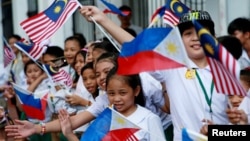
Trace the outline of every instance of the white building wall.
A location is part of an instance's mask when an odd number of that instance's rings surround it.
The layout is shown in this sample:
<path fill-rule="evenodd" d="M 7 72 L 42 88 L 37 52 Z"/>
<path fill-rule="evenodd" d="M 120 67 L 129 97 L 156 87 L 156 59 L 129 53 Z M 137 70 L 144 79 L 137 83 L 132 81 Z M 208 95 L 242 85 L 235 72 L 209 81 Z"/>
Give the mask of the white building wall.
<path fill-rule="evenodd" d="M 12 9 L 13 17 L 12 15 L 13 23 L 13 28 L 14 34 L 17 34 L 27 39 L 28 38 L 27 35 L 20 25 L 21 22 L 27 18 L 27 14 L 28 4 L 27 0 L 12 0 Z"/>
<path fill-rule="evenodd" d="M 247 17 L 249 18 L 250 11 L 249 7 L 250 5 L 250 1 L 248 0 L 206 0 L 205 9 L 206 10 L 210 13 L 215 23 L 215 27 L 216 35 L 217 36 L 227 35 L 227 27 L 230 22 L 234 19 L 238 17 Z"/>

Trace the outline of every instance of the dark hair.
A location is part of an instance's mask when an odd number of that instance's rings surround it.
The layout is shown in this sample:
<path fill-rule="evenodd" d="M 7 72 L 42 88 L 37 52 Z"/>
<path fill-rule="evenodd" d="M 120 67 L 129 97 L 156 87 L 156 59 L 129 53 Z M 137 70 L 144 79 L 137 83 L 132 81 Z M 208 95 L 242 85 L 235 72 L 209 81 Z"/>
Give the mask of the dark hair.
<path fill-rule="evenodd" d="M 74 36 L 78 38 L 79 38 L 80 42 L 80 44 L 81 48 L 85 47 L 86 43 L 87 45 L 86 39 L 82 33 L 74 33 Z"/>
<path fill-rule="evenodd" d="M 26 72 L 29 65 L 34 64 L 38 66 L 39 68 L 40 70 L 45 71 L 41 68 L 39 67 L 42 66 L 42 63 L 38 62 L 34 62 L 33 60 L 29 60 L 25 65 L 24 68 L 24 72 L 26 76 L 28 74 Z M 39 64 L 40 66 L 37 65 Z"/>
<path fill-rule="evenodd" d="M 235 37 L 227 35 L 223 36 L 221 36 L 217 38 L 220 43 L 234 56 L 234 58 L 238 60 L 241 57 L 242 53 L 242 45 L 239 39 Z"/>
<path fill-rule="evenodd" d="M 135 97 L 135 101 L 134 101 L 135 103 L 140 105 L 144 107 L 146 102 L 145 103 L 145 98 L 143 93 L 142 86 L 140 78 L 138 74 L 133 74 L 135 75 L 119 75 L 120 76 L 121 76 L 126 83 L 134 90 L 135 90 L 137 86 L 141 86 L 139 87 L 141 88 L 139 93 L 137 97 Z M 106 81 L 106 88 L 109 84 L 109 81 L 116 75 L 118 75 L 116 72 L 117 72 L 117 67 L 115 67 L 111 69 L 107 76 Z"/>
<path fill-rule="evenodd" d="M 80 47 L 80 49 L 84 48 L 85 44 L 84 47 L 81 40 L 78 36 L 73 36 L 75 35 L 71 36 L 65 39 L 64 43 L 66 43 L 68 41 L 74 41 L 78 42 L 78 43 Z"/>
<path fill-rule="evenodd" d="M 43 54 L 43 55 L 47 54 L 55 57 L 56 58 L 63 57 L 64 56 L 64 52 L 62 48 L 58 46 L 48 46 L 48 47 L 44 53 Z"/>
<path fill-rule="evenodd" d="M 83 50 L 81 50 L 76 53 L 74 60 L 76 61 L 76 58 L 79 54 L 82 55 L 83 58 L 84 59 L 84 62 L 86 61 L 86 55 L 87 55 L 87 52 Z M 75 62 L 74 63 L 75 63 Z M 74 65 L 75 65 L 75 64 Z"/>
<path fill-rule="evenodd" d="M 109 52 L 115 53 L 119 53 L 117 50 L 110 41 L 102 40 L 104 41 L 98 42 L 93 43 L 94 48 L 93 46 L 93 51 L 96 49 L 101 49 L 106 51 Z"/>
<path fill-rule="evenodd" d="M 248 32 L 250 32 L 250 20 L 246 18 L 241 17 L 239 18 L 234 19 L 229 25 L 228 28 L 228 33 L 231 35 L 233 35 L 236 30 L 242 31 L 243 33 Z"/>
<path fill-rule="evenodd" d="M 17 39 L 19 41 L 22 39 L 21 36 L 20 36 L 16 34 L 12 34 L 11 37 L 10 35 L 8 39 L 13 38 Z"/>
<path fill-rule="evenodd" d="M 240 79 L 243 81 L 247 82 L 249 86 L 250 84 L 250 67 L 243 69 L 241 69 L 240 74 Z"/>
<path fill-rule="evenodd" d="M 117 66 L 118 63 L 117 60 L 118 55 L 113 53 L 107 52 L 108 53 L 104 53 L 98 57 L 96 63 L 94 64 L 96 64 L 101 61 L 106 60 L 108 60 L 114 64 L 114 66 Z"/>
<path fill-rule="evenodd" d="M 128 11 L 132 12 L 132 10 L 129 6 L 125 5 L 123 5 L 119 7 L 119 10 L 122 11 Z"/>
<path fill-rule="evenodd" d="M 214 37 L 215 35 L 214 22 L 212 20 L 208 12 L 206 11 L 196 10 L 192 10 L 191 12 L 183 14 L 180 19 L 180 21 L 178 25 L 179 30 L 181 35 L 182 35 L 184 31 L 194 26 L 192 22 L 193 18 L 194 19 L 197 21 L 203 26 L 207 28 L 208 28 L 209 31 Z"/>
<path fill-rule="evenodd" d="M 94 69 L 93 66 L 93 62 L 92 62 L 85 64 L 81 70 L 81 76 L 83 72 L 87 69 Z"/>

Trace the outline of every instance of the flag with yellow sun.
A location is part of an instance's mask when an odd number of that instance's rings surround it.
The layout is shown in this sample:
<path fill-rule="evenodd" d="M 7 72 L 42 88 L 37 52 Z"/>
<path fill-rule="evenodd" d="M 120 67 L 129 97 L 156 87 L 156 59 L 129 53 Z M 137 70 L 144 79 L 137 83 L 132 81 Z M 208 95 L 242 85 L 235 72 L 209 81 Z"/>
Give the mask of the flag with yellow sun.
<path fill-rule="evenodd" d="M 188 58 L 181 37 L 179 33 L 178 28 L 173 28 L 170 27 L 166 28 L 150 28 L 145 30 L 132 41 L 124 44 L 123 43 L 120 55 L 118 59 L 118 74 L 136 74 L 142 72 L 160 70 L 177 68 L 186 66 Z"/>

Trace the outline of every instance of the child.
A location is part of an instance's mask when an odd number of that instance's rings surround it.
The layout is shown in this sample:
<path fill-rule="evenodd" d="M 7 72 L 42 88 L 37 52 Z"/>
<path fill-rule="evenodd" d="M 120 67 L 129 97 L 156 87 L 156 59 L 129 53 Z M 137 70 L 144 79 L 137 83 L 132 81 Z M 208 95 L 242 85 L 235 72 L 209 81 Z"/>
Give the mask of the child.
<path fill-rule="evenodd" d="M 74 68 L 74 61 L 76 53 L 81 50 L 84 46 L 80 46 L 83 44 L 81 44 L 81 40 L 76 36 L 71 36 L 67 38 L 66 37 L 64 48 L 64 56 L 66 60 L 68 65 L 62 68 L 65 70 L 65 71 L 71 75 L 72 80 L 75 80 L 76 76 Z M 77 85 L 73 85 L 73 88 L 77 87 L 75 86 Z"/>
<path fill-rule="evenodd" d="M 243 50 L 241 57 L 239 58 L 239 62 L 241 65 L 241 69 L 243 69 L 250 66 L 250 61 L 249 57 L 250 57 L 249 53 L 250 51 L 250 20 L 246 18 L 242 17 L 238 17 L 229 23 L 228 28 L 228 33 L 233 36 L 239 39 L 241 43 Z"/>
<path fill-rule="evenodd" d="M 227 109 L 227 111 L 228 117 L 231 123 L 236 124 L 248 124 L 250 121 L 250 106 L 249 108 L 250 100 L 248 96 L 242 98 L 238 96 L 234 96 L 234 99 L 231 101 L 232 105 L 235 105 L 239 107 L 231 108 Z M 241 74 L 240 76 L 241 82 L 243 86 L 248 92 L 249 94 L 250 82 L 250 70 L 249 68 L 245 68 L 247 69 L 241 70 Z M 234 100 L 235 99 L 237 100 Z M 234 102 L 235 101 L 237 102 Z"/>
<path fill-rule="evenodd" d="M 40 63 L 36 64 L 34 61 L 30 60 L 25 65 L 24 69 L 25 75 L 26 73 L 28 87 L 27 88 L 28 91 L 33 92 L 34 95 L 37 95 L 37 97 L 43 97 L 44 94 L 48 94 L 46 93 L 39 93 L 42 91 L 49 89 L 48 81 L 47 78 L 46 80 L 47 76 L 44 72 L 38 65 L 38 64 L 41 65 Z M 46 122 L 51 121 L 52 115 L 52 114 L 47 106 L 45 116 L 45 119 L 42 121 L 35 119 L 33 119 L 28 117 L 28 120 L 34 123 Z M 36 135 L 31 136 L 30 139 L 32 141 L 32 140 L 36 141 L 41 140 L 47 140 L 49 141 L 51 137 L 50 134 L 45 134 L 44 136 Z"/>
<path fill-rule="evenodd" d="M 165 139 L 163 132 L 162 125 L 162 124 L 158 116 L 157 116 L 150 111 L 142 107 L 146 104 L 145 103 L 143 94 L 141 90 L 141 84 L 139 75 L 122 76 L 116 74 L 116 70 L 114 67 L 108 74 L 106 82 L 106 89 L 108 97 L 109 100 L 115 110 L 120 113 L 128 119 L 128 120 L 137 125 L 145 131 L 148 133 L 144 133 L 140 132 L 140 133 L 136 132 L 135 135 L 139 140 L 148 140 L 152 141 L 155 140 L 159 140 L 164 141 Z M 66 133 L 65 129 L 62 124 L 61 125 L 63 129 L 64 133 Z M 69 138 L 73 137 L 71 136 L 73 135 L 69 134 Z M 62 117 L 60 120 L 64 122 Z M 67 136 L 67 134 L 64 135 Z M 72 140 L 74 139 L 69 139 Z"/>
<path fill-rule="evenodd" d="M 95 75 L 95 72 L 93 68 L 93 64 L 91 63 L 87 63 L 81 70 L 81 78 L 83 83 L 82 87 L 84 87 L 85 91 L 81 91 L 72 95 L 66 95 L 66 99 L 65 100 L 77 109 L 77 114 L 86 110 L 95 100 L 95 99 L 98 95 L 98 88 Z M 77 136 L 80 140 L 81 135 L 82 135 L 89 125 L 88 123 L 73 131 Z"/>
<path fill-rule="evenodd" d="M 215 35 L 214 24 L 210 17 L 208 13 L 204 11 L 192 11 L 192 12 L 185 14 L 180 18 L 180 22 L 178 25 L 183 42 L 190 60 L 188 60 L 190 63 L 192 68 L 197 68 L 196 70 L 202 77 L 202 81 L 206 87 L 207 91 L 209 92 L 208 97 L 213 97 L 212 104 L 208 105 L 206 101 L 200 85 L 197 81 L 197 76 L 192 79 L 185 78 L 185 74 L 189 70 L 186 68 L 181 68 L 170 70 L 156 72 L 152 73 L 155 78 L 161 82 L 165 82 L 167 90 L 168 95 L 170 100 L 170 110 L 173 123 L 174 127 L 174 140 L 182 140 L 181 135 L 182 128 L 185 127 L 195 131 L 199 132 L 203 124 L 202 121 L 204 118 L 213 120 L 217 124 L 223 124 L 228 123 L 228 120 L 225 111 L 227 107 L 227 97 L 223 94 L 219 94 L 215 91 L 210 93 L 209 90 L 211 86 L 212 76 L 203 49 L 200 45 L 200 42 L 195 29 L 192 23 L 192 13 L 197 13 L 197 20 L 210 31 L 212 35 Z M 121 44 L 125 42 L 131 41 L 133 37 L 119 28 L 111 21 L 98 11 L 97 9 L 90 6 L 88 6 L 81 9 L 81 13 L 85 16 L 84 17 L 90 21 L 93 21 L 88 17 L 91 16 L 100 24 Z"/>

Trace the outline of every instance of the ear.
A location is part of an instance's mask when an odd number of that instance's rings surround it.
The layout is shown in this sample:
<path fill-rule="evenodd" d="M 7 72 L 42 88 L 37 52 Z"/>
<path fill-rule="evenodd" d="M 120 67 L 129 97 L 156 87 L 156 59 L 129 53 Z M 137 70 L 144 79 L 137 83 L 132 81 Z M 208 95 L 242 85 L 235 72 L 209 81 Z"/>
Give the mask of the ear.
<path fill-rule="evenodd" d="M 141 90 L 141 87 L 139 85 L 135 88 L 134 93 L 134 94 L 136 98 L 139 94 Z"/>
<path fill-rule="evenodd" d="M 250 32 L 245 32 L 244 35 L 246 38 L 250 39 Z"/>

